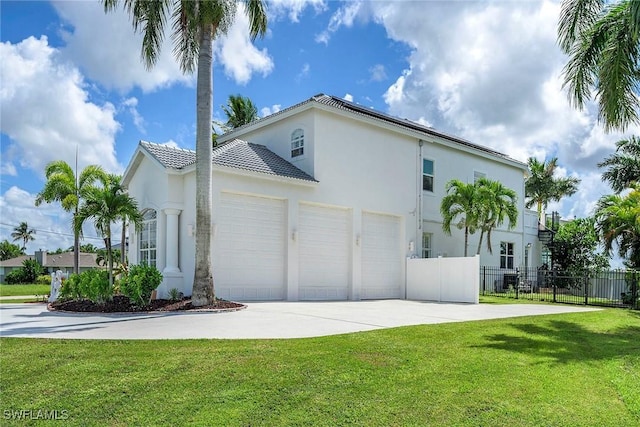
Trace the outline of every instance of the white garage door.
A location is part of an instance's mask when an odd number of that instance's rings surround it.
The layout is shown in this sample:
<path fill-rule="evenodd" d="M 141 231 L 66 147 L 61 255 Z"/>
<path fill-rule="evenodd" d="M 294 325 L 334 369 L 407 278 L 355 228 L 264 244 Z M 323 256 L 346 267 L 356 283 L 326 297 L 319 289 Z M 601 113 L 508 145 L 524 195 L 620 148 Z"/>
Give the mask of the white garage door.
<path fill-rule="evenodd" d="M 286 243 L 285 211 L 285 200 L 226 193 L 222 193 L 219 208 L 220 215 L 216 227 L 213 258 L 214 274 L 214 283 L 217 295 L 222 298 L 236 300 L 279 300 L 284 299 Z"/>
<path fill-rule="evenodd" d="M 362 299 L 401 298 L 403 261 L 401 235 L 401 222 L 399 217 L 395 216 L 370 213 L 363 213 L 362 222 Z"/>
<path fill-rule="evenodd" d="M 348 296 L 350 277 L 351 249 L 350 240 L 350 210 L 306 204 L 300 204 L 299 211 L 298 237 L 299 241 L 299 299 L 304 300 L 345 300 Z"/>

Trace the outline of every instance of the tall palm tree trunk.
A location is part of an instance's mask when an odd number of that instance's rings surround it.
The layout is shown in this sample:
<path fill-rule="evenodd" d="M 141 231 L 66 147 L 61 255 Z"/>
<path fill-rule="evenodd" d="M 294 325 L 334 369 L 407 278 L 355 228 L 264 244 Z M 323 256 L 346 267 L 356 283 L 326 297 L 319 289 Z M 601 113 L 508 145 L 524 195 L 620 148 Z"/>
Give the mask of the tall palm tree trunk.
<path fill-rule="evenodd" d="M 80 246 L 79 239 L 80 241 L 79 232 L 74 226 L 74 243 L 73 268 L 74 274 L 79 274 L 79 248 Z M 78 203 L 76 203 L 75 211 L 74 216 L 74 224 L 76 219 L 78 215 Z"/>
<path fill-rule="evenodd" d="M 211 264 L 211 208 L 212 186 L 211 182 L 212 160 L 211 127 L 213 86 L 212 63 L 212 41 L 213 27 L 209 25 L 203 25 L 200 31 L 198 67 L 197 76 L 197 103 L 196 164 L 196 254 L 194 278 L 192 293 L 192 305 L 197 306 L 211 304 L 214 299 L 214 285 Z"/>

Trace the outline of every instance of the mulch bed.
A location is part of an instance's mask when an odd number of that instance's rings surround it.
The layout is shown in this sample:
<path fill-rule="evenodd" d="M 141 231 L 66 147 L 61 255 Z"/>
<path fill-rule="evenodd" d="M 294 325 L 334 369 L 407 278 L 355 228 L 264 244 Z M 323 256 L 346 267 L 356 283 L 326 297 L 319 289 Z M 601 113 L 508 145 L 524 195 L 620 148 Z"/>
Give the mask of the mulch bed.
<path fill-rule="evenodd" d="M 235 302 L 217 299 L 213 305 L 194 307 L 188 298 L 178 301 L 162 299 L 151 300 L 149 305 L 142 307 L 132 304 L 128 297 L 121 295 L 115 295 L 112 300 L 102 304 L 98 304 L 88 300 L 57 301 L 49 304 L 50 310 L 72 312 L 120 313 L 151 312 L 186 311 L 231 311 L 246 308 L 246 306 Z"/>

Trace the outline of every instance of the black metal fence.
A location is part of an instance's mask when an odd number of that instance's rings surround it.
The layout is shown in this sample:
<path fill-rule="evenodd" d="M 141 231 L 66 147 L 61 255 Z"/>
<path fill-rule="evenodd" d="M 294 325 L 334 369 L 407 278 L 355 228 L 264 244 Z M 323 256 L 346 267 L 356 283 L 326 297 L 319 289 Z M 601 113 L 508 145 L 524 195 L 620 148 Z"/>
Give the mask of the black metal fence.
<path fill-rule="evenodd" d="M 529 268 L 503 269 L 498 267 L 482 266 L 480 270 L 480 294 L 484 295 L 538 301 L 545 301 L 572 304 L 614 307 L 622 307 L 640 309 L 640 271 L 629 270 L 593 272 L 578 274 L 555 270 L 550 270 L 539 268 Z"/>

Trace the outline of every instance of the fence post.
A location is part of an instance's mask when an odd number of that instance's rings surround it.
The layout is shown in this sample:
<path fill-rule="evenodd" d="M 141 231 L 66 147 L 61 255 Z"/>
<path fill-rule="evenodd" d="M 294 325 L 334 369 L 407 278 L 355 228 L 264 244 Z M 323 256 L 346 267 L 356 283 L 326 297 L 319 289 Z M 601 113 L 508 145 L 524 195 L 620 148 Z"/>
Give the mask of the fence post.
<path fill-rule="evenodd" d="M 634 271 L 633 276 L 633 280 L 631 288 L 632 300 L 632 307 L 635 309 L 640 309 L 640 307 L 638 299 L 638 271 Z"/>
<path fill-rule="evenodd" d="M 483 278 L 482 285 L 482 294 L 484 297 L 485 293 L 486 277 L 486 266 L 483 266 L 482 269 Z"/>
<path fill-rule="evenodd" d="M 588 296 L 589 280 L 589 276 L 587 273 L 584 277 L 584 304 L 587 305 L 588 305 Z"/>
<path fill-rule="evenodd" d="M 552 269 L 552 280 L 553 298 L 553 302 L 555 303 L 557 302 L 556 295 L 557 294 L 556 289 L 557 291 L 556 282 L 556 270 L 554 266 Z"/>
<path fill-rule="evenodd" d="M 515 293 L 515 299 L 519 299 L 520 278 L 519 270 L 520 269 L 516 268 L 516 274 Z"/>

